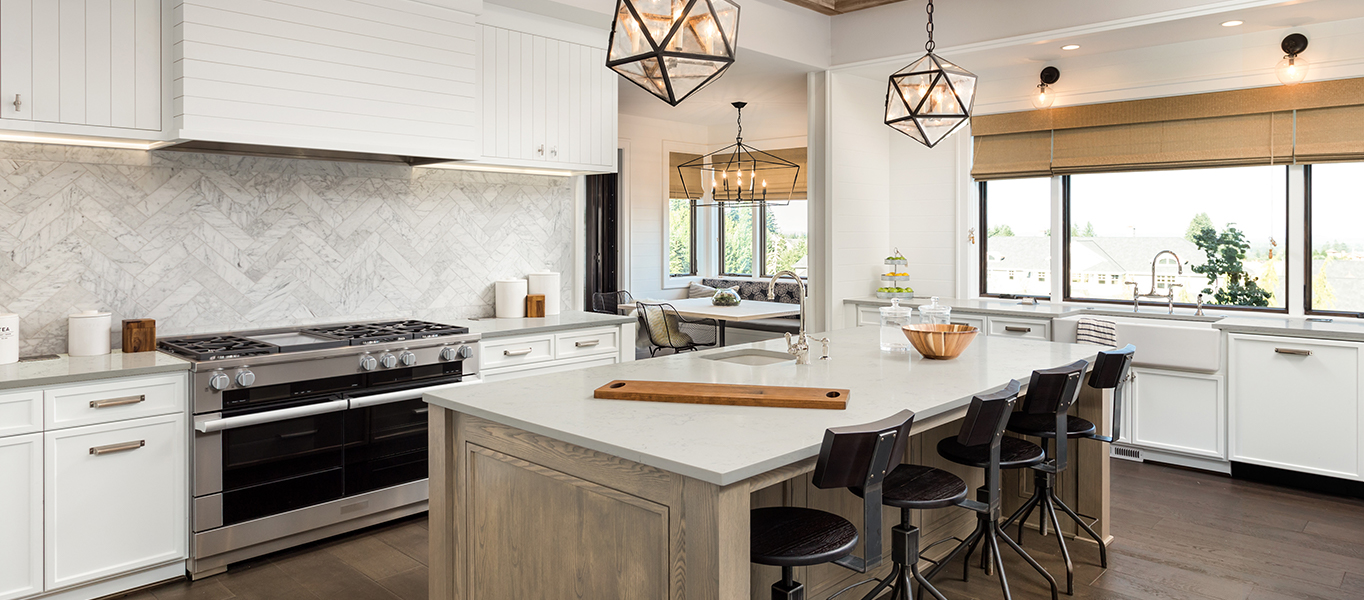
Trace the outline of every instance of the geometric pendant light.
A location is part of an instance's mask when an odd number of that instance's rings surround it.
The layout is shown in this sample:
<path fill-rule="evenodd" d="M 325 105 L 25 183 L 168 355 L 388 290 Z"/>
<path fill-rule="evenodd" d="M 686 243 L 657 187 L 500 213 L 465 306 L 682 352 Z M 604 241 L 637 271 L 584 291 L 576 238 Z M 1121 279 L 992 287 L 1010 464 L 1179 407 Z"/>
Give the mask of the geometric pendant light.
<path fill-rule="evenodd" d="M 606 66 L 673 106 L 722 75 L 734 61 L 737 39 L 739 6 L 730 0 L 618 0 L 609 43 Z"/>
<path fill-rule="evenodd" d="M 933 1 L 929 0 L 927 7 L 928 20 L 926 28 L 928 40 L 925 46 L 927 54 L 915 62 L 890 76 L 886 98 L 885 123 L 930 148 L 968 123 L 973 106 L 977 76 L 934 54 L 933 27 Z"/>

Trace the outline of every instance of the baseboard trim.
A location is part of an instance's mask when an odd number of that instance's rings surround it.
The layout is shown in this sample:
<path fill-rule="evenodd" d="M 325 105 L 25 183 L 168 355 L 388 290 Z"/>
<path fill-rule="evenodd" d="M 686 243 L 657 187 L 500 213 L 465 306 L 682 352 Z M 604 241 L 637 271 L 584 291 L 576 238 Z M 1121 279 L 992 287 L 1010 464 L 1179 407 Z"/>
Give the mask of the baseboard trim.
<path fill-rule="evenodd" d="M 1235 461 L 1230 464 L 1233 478 L 1331 495 L 1364 499 L 1364 482 L 1344 479 L 1309 473 L 1305 473 Z"/>

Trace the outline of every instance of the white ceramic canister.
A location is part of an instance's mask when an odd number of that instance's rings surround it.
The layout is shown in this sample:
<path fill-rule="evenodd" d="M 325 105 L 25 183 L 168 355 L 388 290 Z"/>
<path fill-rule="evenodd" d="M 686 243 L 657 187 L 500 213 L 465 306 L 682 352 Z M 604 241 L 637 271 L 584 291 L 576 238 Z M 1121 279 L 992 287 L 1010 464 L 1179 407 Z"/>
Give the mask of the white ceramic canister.
<path fill-rule="evenodd" d="M 110 349 L 112 325 L 111 313 L 92 310 L 87 310 L 80 313 L 69 315 L 68 322 L 68 354 L 73 357 L 106 355 L 110 353 Z"/>
<path fill-rule="evenodd" d="M 560 315 L 560 274 L 555 272 L 528 273 L 528 294 L 540 294 L 545 296 L 545 316 Z"/>
<path fill-rule="evenodd" d="M 15 314 L 0 314 L 0 364 L 7 364 L 16 363 L 19 358 L 19 316 Z"/>
<path fill-rule="evenodd" d="M 528 282 L 524 279 L 509 279 L 495 281 L 495 318 L 524 318 L 526 314 L 525 300 L 528 293 Z"/>

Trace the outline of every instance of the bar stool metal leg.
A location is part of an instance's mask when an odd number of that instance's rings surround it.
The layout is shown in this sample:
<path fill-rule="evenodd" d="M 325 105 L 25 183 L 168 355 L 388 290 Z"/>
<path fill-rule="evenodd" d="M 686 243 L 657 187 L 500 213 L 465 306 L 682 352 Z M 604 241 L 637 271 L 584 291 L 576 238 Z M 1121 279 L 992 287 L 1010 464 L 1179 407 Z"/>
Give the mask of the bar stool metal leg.
<path fill-rule="evenodd" d="M 794 581 L 793 567 L 785 566 L 782 569 L 782 580 L 772 585 L 772 600 L 805 600 L 805 589 L 802 583 Z"/>

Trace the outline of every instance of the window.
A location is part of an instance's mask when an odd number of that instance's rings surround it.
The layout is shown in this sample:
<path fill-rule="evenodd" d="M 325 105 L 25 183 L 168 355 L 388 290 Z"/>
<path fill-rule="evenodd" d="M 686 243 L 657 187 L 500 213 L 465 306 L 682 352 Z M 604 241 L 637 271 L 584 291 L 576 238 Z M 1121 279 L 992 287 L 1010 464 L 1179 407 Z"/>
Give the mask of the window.
<path fill-rule="evenodd" d="M 697 275 L 695 247 L 696 243 L 696 200 L 680 199 L 669 199 L 669 235 L 668 242 L 669 246 L 668 255 L 669 274 L 674 277 Z"/>
<path fill-rule="evenodd" d="M 1287 236 L 1287 166 L 1248 167 L 1082 174 L 1064 177 L 1069 209 L 1066 216 L 1071 238 L 1066 262 L 1070 271 L 1068 299 L 1132 301 L 1133 287 L 1122 282 L 1135 282 L 1141 293 L 1173 291 L 1176 303 L 1194 303 L 1199 292 L 1204 292 L 1208 303 L 1233 306 L 1285 308 L 1285 254 L 1282 244 Z M 1087 284 L 1085 276 L 1100 271 L 1094 285 Z M 1156 280 L 1152 280 L 1152 260 L 1156 261 Z M 1179 257 L 1159 255 L 1167 249 Z M 1232 250 L 1240 246 L 1243 256 Z M 1073 283 L 1077 274 L 1083 281 Z"/>
<path fill-rule="evenodd" d="M 1051 178 L 982 181 L 979 185 L 982 239 L 981 256 L 984 263 L 981 274 L 981 295 L 1006 295 L 1049 296 L 1050 248 Z M 1038 273 L 1037 279 L 1016 277 L 1018 271 Z"/>
<path fill-rule="evenodd" d="M 726 276 L 752 276 L 757 274 L 753 271 L 755 242 L 754 233 L 754 214 L 757 209 L 750 207 L 717 207 L 721 224 L 719 241 L 720 249 L 720 274 Z"/>
<path fill-rule="evenodd" d="M 1311 250 L 1307 307 L 1314 312 L 1364 312 L 1364 229 L 1359 228 L 1364 219 L 1364 189 L 1359 185 L 1364 175 L 1364 163 L 1334 163 L 1307 166 L 1308 196 L 1308 240 Z"/>
<path fill-rule="evenodd" d="M 783 270 L 790 270 L 802 277 L 808 277 L 808 216 L 807 201 L 793 201 L 785 206 L 773 205 L 765 205 L 762 209 L 765 223 L 763 245 L 764 251 L 763 276 L 770 276 Z"/>

